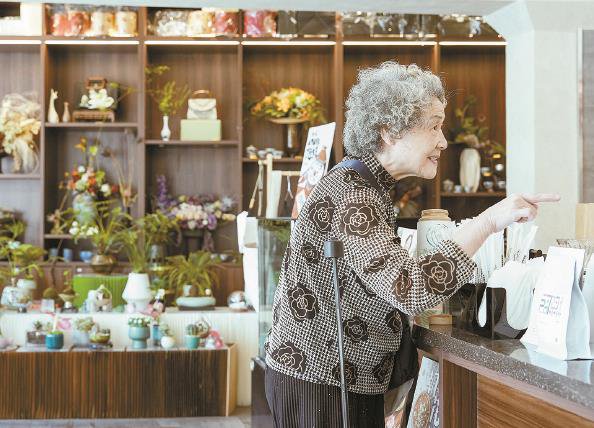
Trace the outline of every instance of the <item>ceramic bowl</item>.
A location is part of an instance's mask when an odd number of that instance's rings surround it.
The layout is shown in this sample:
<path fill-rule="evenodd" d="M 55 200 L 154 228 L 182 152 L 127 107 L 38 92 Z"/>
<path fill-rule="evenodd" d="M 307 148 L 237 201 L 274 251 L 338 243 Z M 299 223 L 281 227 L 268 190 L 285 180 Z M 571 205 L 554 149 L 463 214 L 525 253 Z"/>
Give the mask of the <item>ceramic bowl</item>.
<path fill-rule="evenodd" d="M 91 259 L 93 256 L 93 255 L 92 251 L 87 251 L 83 250 L 79 252 L 79 256 L 81 260 L 85 263 L 90 263 Z"/>

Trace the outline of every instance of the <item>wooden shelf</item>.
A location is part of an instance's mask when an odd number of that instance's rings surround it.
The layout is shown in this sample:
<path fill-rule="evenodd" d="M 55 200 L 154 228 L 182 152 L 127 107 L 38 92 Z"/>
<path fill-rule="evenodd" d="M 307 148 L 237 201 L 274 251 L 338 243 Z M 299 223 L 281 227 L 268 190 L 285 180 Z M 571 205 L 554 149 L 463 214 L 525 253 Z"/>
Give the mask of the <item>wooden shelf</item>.
<path fill-rule="evenodd" d="M 281 158 L 279 159 L 273 159 L 273 162 L 278 163 L 302 163 L 304 159 L 286 158 Z M 259 159 L 253 159 L 245 157 L 241 160 L 245 163 L 257 163 Z"/>
<path fill-rule="evenodd" d="M 44 239 L 49 240 L 71 240 L 73 239 L 71 235 L 67 234 L 45 234 L 44 237 Z"/>
<path fill-rule="evenodd" d="M 42 177 L 38 174 L 8 174 L 0 173 L 0 180 L 38 180 Z"/>
<path fill-rule="evenodd" d="M 75 37 L 57 36 L 47 35 L 42 38 L 46 44 L 57 45 L 85 45 L 89 44 L 102 45 L 138 45 L 141 40 L 137 37 Z"/>
<path fill-rule="evenodd" d="M 441 193 L 441 197 L 448 198 L 506 198 L 506 192 L 475 192 L 473 193 Z"/>
<path fill-rule="evenodd" d="M 192 146 L 215 147 L 236 147 L 239 145 L 239 141 L 235 140 L 208 141 L 191 141 L 171 140 L 167 141 L 159 140 L 146 140 L 143 142 L 147 145 L 164 147 L 169 146 Z"/>
<path fill-rule="evenodd" d="M 133 128 L 137 128 L 138 124 L 135 122 L 68 122 L 52 123 L 46 122 L 45 125 L 46 128 L 53 128 L 76 129 L 116 129 Z"/>

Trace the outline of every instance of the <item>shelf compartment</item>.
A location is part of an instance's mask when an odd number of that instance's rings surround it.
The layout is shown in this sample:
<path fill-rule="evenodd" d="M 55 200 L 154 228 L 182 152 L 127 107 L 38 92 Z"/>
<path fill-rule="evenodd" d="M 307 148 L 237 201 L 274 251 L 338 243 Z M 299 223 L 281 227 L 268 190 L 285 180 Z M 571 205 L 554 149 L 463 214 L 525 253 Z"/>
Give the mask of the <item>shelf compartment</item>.
<path fill-rule="evenodd" d="M 441 193 L 442 198 L 481 198 L 506 198 L 506 192 L 474 192 L 472 193 Z"/>
<path fill-rule="evenodd" d="M 66 234 L 45 234 L 44 237 L 45 240 L 71 240 L 73 239 L 72 235 Z"/>
<path fill-rule="evenodd" d="M 46 128 L 78 129 L 103 129 L 101 128 L 109 129 L 132 128 L 137 128 L 138 124 L 135 122 L 68 122 L 52 123 L 46 122 L 45 125 Z"/>
<path fill-rule="evenodd" d="M 239 145 L 239 141 L 235 140 L 205 141 L 191 141 L 171 140 L 167 141 L 159 140 L 144 140 L 146 145 L 163 147 L 172 146 L 181 147 L 185 146 L 192 147 L 192 146 L 196 147 L 236 147 Z"/>
<path fill-rule="evenodd" d="M 302 163 L 304 159 L 288 158 L 283 158 L 279 159 L 273 159 L 273 163 Z M 259 159 L 253 159 L 245 157 L 242 160 L 243 163 L 257 163 Z"/>
<path fill-rule="evenodd" d="M 0 180 L 40 180 L 41 176 L 38 174 L 10 174 L 0 173 Z"/>

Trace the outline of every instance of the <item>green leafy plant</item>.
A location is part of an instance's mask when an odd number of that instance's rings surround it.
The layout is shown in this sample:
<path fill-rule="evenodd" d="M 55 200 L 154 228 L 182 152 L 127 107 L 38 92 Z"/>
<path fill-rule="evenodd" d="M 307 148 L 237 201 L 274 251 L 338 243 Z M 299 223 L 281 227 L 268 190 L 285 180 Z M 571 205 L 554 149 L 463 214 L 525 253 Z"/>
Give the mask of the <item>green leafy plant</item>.
<path fill-rule="evenodd" d="M 94 203 L 97 214 L 89 223 L 81 225 L 75 220 L 73 220 L 69 231 L 76 243 L 81 239 L 86 239 L 90 240 L 94 247 L 97 254 L 106 255 L 110 255 L 117 254 L 123 247 L 123 233 L 128 227 L 131 217 L 124 212 L 121 207 L 115 207 L 112 201 L 95 201 Z"/>
<path fill-rule="evenodd" d="M 152 99 L 157 103 L 159 111 L 165 116 L 169 116 L 174 114 L 184 105 L 190 94 L 190 90 L 187 84 L 181 87 L 177 86 L 176 81 L 171 80 L 164 83 L 160 81 L 164 74 L 170 71 L 170 67 L 166 65 L 153 65 L 145 68 L 146 81 L 148 86 L 147 92 Z"/>
<path fill-rule="evenodd" d="M 16 220 L 5 227 L 7 234 L 0 237 L 0 259 L 4 259 L 7 261 L 6 265 L 0 266 L 0 281 L 5 284 L 15 284 L 18 278 L 34 279 L 35 274 L 40 277 L 43 277 L 43 273 L 38 263 L 46 253 L 42 248 L 29 244 L 24 244 L 17 240 L 25 232 L 25 224 L 20 221 Z"/>
<path fill-rule="evenodd" d="M 199 327 L 195 324 L 188 324 L 186 327 L 186 335 L 191 336 L 195 336 L 195 337 L 199 336 L 200 332 L 200 331 Z"/>
<path fill-rule="evenodd" d="M 155 212 L 157 213 L 148 214 L 144 217 L 143 226 L 147 235 L 151 236 L 151 241 L 157 245 L 165 245 L 171 243 L 174 232 L 179 235 L 180 231 L 179 224 L 175 218 L 170 218 L 161 212 Z"/>
<path fill-rule="evenodd" d="M 148 327 L 150 324 L 152 320 L 150 317 L 144 316 L 139 316 L 135 317 L 132 317 L 128 319 L 128 325 L 131 327 Z"/>
<path fill-rule="evenodd" d="M 159 330 L 162 337 L 168 336 L 170 337 L 173 335 L 169 326 L 167 323 L 160 323 L 159 326 Z"/>
<path fill-rule="evenodd" d="M 186 257 L 182 255 L 173 256 L 168 258 L 170 265 L 168 276 L 169 283 L 178 290 L 179 295 L 184 285 L 191 285 L 196 287 L 199 295 L 202 296 L 210 295 L 212 286 L 218 285 L 218 278 L 215 272 L 215 267 L 220 264 L 219 258 L 213 258 L 211 253 L 204 251 L 197 251 L 190 254 Z"/>
<path fill-rule="evenodd" d="M 53 330 L 48 333 L 50 335 L 63 335 L 63 332 L 59 330 Z"/>
<path fill-rule="evenodd" d="M 161 213 L 156 213 L 152 214 L 148 214 L 143 217 L 133 220 L 131 226 L 121 232 L 121 238 L 124 249 L 132 266 L 132 271 L 138 273 L 148 273 L 150 268 L 149 263 L 151 251 L 151 246 L 169 242 L 171 232 L 179 229 L 175 220 L 171 220 Z"/>
<path fill-rule="evenodd" d="M 456 125 L 452 130 L 452 134 L 454 143 L 465 144 L 473 148 L 480 149 L 485 149 L 491 152 L 498 152 L 502 153 L 506 150 L 501 144 L 488 138 L 489 134 L 489 127 L 485 125 L 486 117 L 482 114 L 475 118 L 471 113 L 477 102 L 477 98 L 473 95 L 466 98 L 462 107 L 455 109 Z"/>

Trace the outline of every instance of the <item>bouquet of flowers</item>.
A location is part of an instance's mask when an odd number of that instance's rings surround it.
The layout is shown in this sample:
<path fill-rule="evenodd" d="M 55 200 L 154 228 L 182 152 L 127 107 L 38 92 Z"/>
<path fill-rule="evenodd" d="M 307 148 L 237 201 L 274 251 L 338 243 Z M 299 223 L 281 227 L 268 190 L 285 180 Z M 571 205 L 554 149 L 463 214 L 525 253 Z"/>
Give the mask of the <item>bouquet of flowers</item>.
<path fill-rule="evenodd" d="M 272 119 L 285 118 L 300 119 L 315 124 L 324 123 L 325 119 L 320 101 L 313 95 L 299 88 L 290 87 L 274 91 L 257 102 L 250 106 L 250 110 L 251 114 L 257 117 L 271 118 Z"/>
<path fill-rule="evenodd" d="M 455 108 L 455 115 L 457 123 L 452 130 L 452 136 L 455 143 L 460 143 L 467 144 L 470 148 L 483 149 L 489 152 L 495 152 L 504 153 L 505 149 L 501 144 L 493 140 L 489 139 L 489 127 L 485 125 L 486 119 L 485 115 L 480 114 L 475 118 L 470 114 L 470 110 L 476 106 L 477 100 L 475 96 L 471 95 L 466 99 L 462 108 Z"/>
<path fill-rule="evenodd" d="M 40 129 L 40 104 L 35 100 L 36 94 L 8 94 L 3 98 L 0 110 L 0 124 L 1 148 L 0 152 L 4 152 L 14 158 L 14 172 L 32 172 L 36 170 L 39 164 L 39 159 L 38 148 L 34 140 L 34 136 L 38 134 Z"/>

